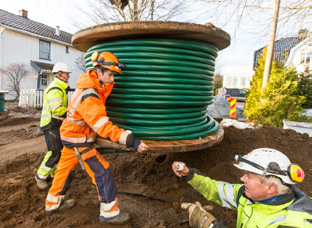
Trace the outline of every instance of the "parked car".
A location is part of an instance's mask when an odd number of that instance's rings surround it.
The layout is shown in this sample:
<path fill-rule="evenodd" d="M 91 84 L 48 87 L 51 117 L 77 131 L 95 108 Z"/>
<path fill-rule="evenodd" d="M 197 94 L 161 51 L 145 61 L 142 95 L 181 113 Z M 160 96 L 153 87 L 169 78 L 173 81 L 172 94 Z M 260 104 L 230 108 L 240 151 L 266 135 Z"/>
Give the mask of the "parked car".
<path fill-rule="evenodd" d="M 233 98 L 236 98 L 238 102 L 239 101 L 245 101 L 246 99 L 245 95 L 246 91 L 245 89 L 229 88 L 225 88 L 226 91 L 224 96 L 226 97 L 224 98 L 228 98 L 229 96 Z"/>

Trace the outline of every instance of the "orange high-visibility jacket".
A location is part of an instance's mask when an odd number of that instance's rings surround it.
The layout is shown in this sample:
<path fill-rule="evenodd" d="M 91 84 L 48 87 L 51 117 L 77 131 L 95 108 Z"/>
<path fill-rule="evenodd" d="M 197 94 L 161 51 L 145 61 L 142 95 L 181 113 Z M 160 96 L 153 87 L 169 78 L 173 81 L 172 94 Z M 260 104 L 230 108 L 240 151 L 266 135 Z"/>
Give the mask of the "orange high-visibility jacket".
<path fill-rule="evenodd" d="M 86 73 L 81 75 L 76 83 L 77 87 L 68 104 L 67 117 L 63 122 L 60 130 L 62 142 L 67 148 L 91 146 L 95 142 L 97 134 L 104 138 L 110 138 L 113 142 L 119 141 L 121 144 L 126 145 L 126 140 L 128 133 L 124 130 L 114 125 L 109 119 L 106 113 L 105 101 L 113 89 L 114 84 L 105 83 L 102 86 L 99 79 L 93 70 L 88 70 Z"/>

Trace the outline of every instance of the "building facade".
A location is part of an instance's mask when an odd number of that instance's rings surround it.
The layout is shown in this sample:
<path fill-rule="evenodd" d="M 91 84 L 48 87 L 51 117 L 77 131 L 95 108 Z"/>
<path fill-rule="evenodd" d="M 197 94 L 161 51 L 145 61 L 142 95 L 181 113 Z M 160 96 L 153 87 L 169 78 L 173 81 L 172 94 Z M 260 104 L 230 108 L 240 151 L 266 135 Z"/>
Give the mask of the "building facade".
<path fill-rule="evenodd" d="M 225 66 L 222 68 L 223 82 L 223 87 L 228 88 L 248 89 L 250 86 L 250 82 L 252 79 L 253 74 L 254 76 L 254 70 L 253 72 L 252 66 Z"/>
<path fill-rule="evenodd" d="M 275 40 L 274 46 L 273 59 L 278 61 L 279 62 L 284 64 L 286 63 L 292 49 L 297 45 L 304 40 L 304 37 L 289 37 L 285 38 L 282 38 L 276 41 Z M 266 47 L 263 47 L 254 52 L 254 67 L 256 67 L 263 50 Z"/>
<path fill-rule="evenodd" d="M 74 48 L 71 44 L 71 40 L 72 34 L 66 32 L 59 29 L 59 27 L 53 28 L 38 22 L 30 20 L 27 16 L 27 11 L 21 10 L 19 16 L 0 9 L 0 68 L 5 69 L 12 64 L 24 64 L 28 73 L 21 81 L 20 86 L 20 90 L 40 89 L 45 89 L 53 79 L 52 69 L 55 63 L 60 62 L 66 63 L 72 71 L 69 81 L 70 88 L 75 88 L 75 85 L 78 78 L 83 72 L 79 66 L 75 63 L 84 53 Z M 9 79 L 2 71 L 0 74 L 0 90 L 9 90 L 8 85 Z M 9 92 L 9 97 L 5 96 L 7 100 L 13 99 L 14 93 Z"/>
<path fill-rule="evenodd" d="M 309 68 L 310 72 L 312 71 L 312 36 L 308 37 L 304 40 L 291 49 L 290 54 L 288 60 L 287 58 L 286 66 L 291 67 L 296 67 L 297 72 L 304 72 L 306 68 Z"/>
<path fill-rule="evenodd" d="M 296 67 L 297 72 L 303 72 L 308 66 L 311 71 L 312 67 L 311 63 L 312 53 L 312 37 L 305 35 L 305 36 L 283 38 L 276 41 L 275 40 L 273 58 L 279 62 L 284 64 L 288 67 Z M 266 47 L 262 47 L 262 48 L 254 52 L 254 67 L 256 67 L 263 50 Z"/>

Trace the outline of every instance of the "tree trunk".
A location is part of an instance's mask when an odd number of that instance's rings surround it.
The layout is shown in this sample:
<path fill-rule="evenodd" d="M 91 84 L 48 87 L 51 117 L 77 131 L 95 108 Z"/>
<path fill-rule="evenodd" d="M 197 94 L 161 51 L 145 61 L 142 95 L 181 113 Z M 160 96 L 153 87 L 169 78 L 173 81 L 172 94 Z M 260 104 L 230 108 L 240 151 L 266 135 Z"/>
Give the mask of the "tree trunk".
<path fill-rule="evenodd" d="M 270 31 L 269 40 L 267 51 L 264 73 L 262 85 L 262 92 L 265 87 L 266 87 L 269 76 L 271 69 L 273 57 L 274 47 L 275 38 L 277 25 L 279 11 L 280 5 L 280 0 L 275 0 L 274 12 L 273 13 L 273 18 Z"/>

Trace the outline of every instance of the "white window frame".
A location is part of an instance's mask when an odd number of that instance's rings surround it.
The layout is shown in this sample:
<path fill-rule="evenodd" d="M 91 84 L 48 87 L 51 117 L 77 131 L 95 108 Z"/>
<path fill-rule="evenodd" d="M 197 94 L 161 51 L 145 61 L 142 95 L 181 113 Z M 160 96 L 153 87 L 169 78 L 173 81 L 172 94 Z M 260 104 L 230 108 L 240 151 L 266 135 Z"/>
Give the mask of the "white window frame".
<path fill-rule="evenodd" d="M 39 40 L 39 59 L 51 60 L 51 43 L 43 40 Z"/>
<path fill-rule="evenodd" d="M 43 86 L 47 86 L 48 82 L 48 75 L 46 74 L 41 74 L 40 81 L 40 85 Z"/>

